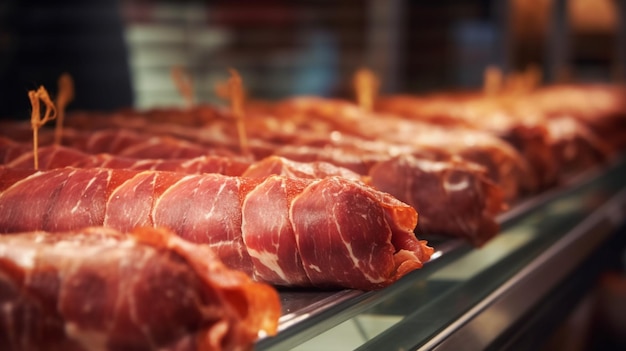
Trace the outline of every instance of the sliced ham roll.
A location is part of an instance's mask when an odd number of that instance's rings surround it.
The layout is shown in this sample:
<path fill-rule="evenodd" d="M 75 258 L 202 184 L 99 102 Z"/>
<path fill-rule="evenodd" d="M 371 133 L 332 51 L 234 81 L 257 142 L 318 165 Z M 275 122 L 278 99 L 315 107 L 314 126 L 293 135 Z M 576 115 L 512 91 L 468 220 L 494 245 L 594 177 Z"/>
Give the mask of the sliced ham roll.
<path fill-rule="evenodd" d="M 241 158 L 216 155 L 205 155 L 188 158 L 152 158 L 142 159 L 115 155 L 107 153 L 89 154 L 75 148 L 56 145 L 51 145 L 38 148 L 39 168 L 45 170 L 65 167 L 88 168 L 107 168 L 141 170 L 155 170 L 179 172 L 191 174 L 200 173 L 218 173 L 226 175 L 241 175 L 249 166 L 251 162 Z M 0 163 L 10 168 L 33 168 L 33 155 L 32 146 L 0 137 Z"/>
<path fill-rule="evenodd" d="M 356 150 L 320 148 L 305 146 L 303 147 L 284 147 L 278 152 L 288 158 L 303 161 L 326 161 L 352 170 L 360 174 L 374 187 L 418 209 L 420 216 L 420 222 L 416 230 L 417 234 L 429 234 L 463 238 L 474 245 L 481 246 L 498 233 L 499 226 L 495 219 L 496 215 L 505 210 L 506 206 L 501 188 L 490 180 L 485 169 L 477 164 L 457 158 L 446 161 L 438 161 L 408 154 L 400 154 L 396 156 L 383 155 Z"/>
<path fill-rule="evenodd" d="M 273 174 L 299 178 L 315 179 L 331 176 L 340 176 L 355 180 L 367 180 L 359 175 L 345 168 L 335 166 L 326 162 L 298 162 L 278 156 L 269 156 L 257 162 L 248 161 L 242 158 L 213 155 L 208 155 L 184 159 L 140 159 L 114 155 L 106 153 L 94 154 L 88 154 L 77 149 L 56 145 L 42 147 L 38 149 L 39 169 L 44 170 L 67 167 L 82 168 L 111 168 L 116 169 L 168 171 L 191 174 L 215 173 L 232 176 L 257 177 L 266 177 Z M 27 169 L 33 168 L 34 164 L 32 146 L 16 142 L 0 137 L 0 164 L 10 168 Z"/>
<path fill-rule="evenodd" d="M 272 335 L 276 333 L 280 309 L 278 293 L 271 286 L 254 282 L 243 273 L 226 268 L 208 246 L 189 243 L 163 229 L 139 228 L 128 234 L 103 227 L 92 227 L 66 232 L 52 233 L 39 231 L 0 236 L 0 302 L 3 307 L 0 311 L 0 350 L 181 350 L 250 350 L 260 335 Z"/>
<path fill-rule="evenodd" d="M 407 273 L 423 266 L 434 250 L 415 237 L 413 231 L 417 223 L 417 213 L 413 208 L 388 194 L 375 190 L 361 182 L 339 177 L 327 177 L 323 179 L 302 179 L 279 176 L 260 178 L 230 177 L 216 174 L 188 175 L 173 172 L 120 170 L 99 168 L 87 169 L 64 168 L 47 171 L 21 170 L 0 167 L 0 232 L 8 233 L 33 230 L 64 231 L 90 226 L 102 225 L 124 231 L 143 226 L 169 228 L 188 241 L 208 244 L 228 267 L 244 271 L 259 281 L 285 286 L 333 288 L 378 289 L 393 283 Z"/>

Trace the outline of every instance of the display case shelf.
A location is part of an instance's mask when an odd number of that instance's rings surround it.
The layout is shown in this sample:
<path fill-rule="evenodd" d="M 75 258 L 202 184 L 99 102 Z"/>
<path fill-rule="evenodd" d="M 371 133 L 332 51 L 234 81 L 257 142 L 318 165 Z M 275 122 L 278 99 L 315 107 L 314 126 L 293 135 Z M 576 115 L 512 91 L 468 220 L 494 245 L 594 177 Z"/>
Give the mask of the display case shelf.
<path fill-rule="evenodd" d="M 517 204 L 500 218 L 501 233 L 481 248 L 474 248 L 460 240 L 433 237 L 428 240 L 437 251 L 423 269 L 412 272 L 391 286 L 378 291 L 364 292 L 351 290 L 319 292 L 303 291 L 281 291 L 283 310 L 278 335 L 260 340 L 256 346 L 258 350 L 371 349 L 400 350 L 423 349 L 451 350 L 466 349 L 486 349 L 525 317 L 528 311 L 547 298 L 573 271 L 581 270 L 581 265 L 611 240 L 626 218 L 626 159 L 620 158 L 614 162 L 569 180 L 559 187 Z"/>

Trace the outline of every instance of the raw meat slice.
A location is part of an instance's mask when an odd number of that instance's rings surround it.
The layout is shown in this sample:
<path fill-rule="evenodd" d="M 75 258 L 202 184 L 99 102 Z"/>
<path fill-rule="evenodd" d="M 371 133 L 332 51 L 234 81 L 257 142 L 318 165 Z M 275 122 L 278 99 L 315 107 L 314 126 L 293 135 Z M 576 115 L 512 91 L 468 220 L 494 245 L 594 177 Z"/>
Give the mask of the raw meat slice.
<path fill-rule="evenodd" d="M 277 292 L 270 286 L 254 282 L 244 274 L 227 268 L 207 246 L 190 243 L 163 229 L 139 228 L 129 234 L 102 227 L 92 227 L 63 233 L 33 232 L 0 236 L 0 302 L 3 307 L 0 313 L 0 349 L 5 350 L 182 350 L 248 350 L 261 335 L 275 335 L 281 310 Z"/>
<path fill-rule="evenodd" d="M 124 231 L 143 226 L 167 227 L 189 241 L 208 244 L 228 267 L 244 271 L 259 280 L 278 285 L 335 288 L 377 289 L 392 283 L 411 270 L 421 267 L 433 250 L 414 236 L 413 231 L 417 222 L 417 214 L 413 208 L 360 182 L 338 177 L 311 180 L 276 176 L 261 178 L 230 177 L 216 174 L 188 175 L 171 172 L 65 168 L 38 172 L 27 170 L 0 168 L 0 232 L 7 233 L 34 230 L 61 231 L 72 230 L 88 226 L 103 225 Z M 305 245 L 299 240 L 326 241 L 325 247 L 336 247 L 329 252 L 347 252 L 361 263 L 342 266 L 346 277 L 321 277 L 307 272 L 306 276 L 290 278 L 290 274 L 277 274 L 275 279 L 265 271 L 276 268 L 276 261 L 282 268 L 294 263 L 293 252 L 276 243 L 297 243 L 297 253 L 305 264 L 321 267 L 336 259 L 340 265 L 346 258 L 329 256 L 327 252 L 313 252 L 310 244 Z M 373 264 L 378 268 L 378 275 L 363 271 L 371 269 Z M 333 189 L 333 197 L 327 197 L 328 189 Z M 311 254 L 325 262 L 315 262 Z M 347 232 L 336 228 L 351 228 Z M 335 212 L 329 213 L 329 208 L 335 208 Z"/>

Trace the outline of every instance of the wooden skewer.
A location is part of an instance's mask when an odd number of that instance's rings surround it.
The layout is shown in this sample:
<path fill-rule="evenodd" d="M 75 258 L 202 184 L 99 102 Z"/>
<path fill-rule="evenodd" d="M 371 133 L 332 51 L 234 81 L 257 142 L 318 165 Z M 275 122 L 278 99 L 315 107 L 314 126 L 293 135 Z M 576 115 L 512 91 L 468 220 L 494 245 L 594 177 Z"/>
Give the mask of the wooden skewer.
<path fill-rule="evenodd" d="M 501 92 L 503 87 L 503 75 L 501 69 L 497 67 L 493 66 L 489 66 L 485 69 L 484 73 L 483 90 L 485 94 L 489 96 L 493 96 Z"/>
<path fill-rule="evenodd" d="M 32 107 L 31 118 L 31 126 L 33 130 L 33 148 L 34 168 L 38 171 L 38 130 L 47 122 L 56 118 L 56 109 L 46 90 L 42 85 L 38 89 L 29 91 L 28 94 Z M 40 100 L 45 104 L 44 116 L 41 119 L 41 113 Z"/>
<path fill-rule="evenodd" d="M 74 85 L 72 77 L 67 73 L 63 73 L 60 77 L 58 81 L 58 92 L 56 101 L 57 115 L 57 119 L 55 129 L 55 144 L 60 145 L 62 140 L 63 126 L 64 118 L 65 114 L 65 110 L 67 106 L 74 98 Z"/>
<path fill-rule="evenodd" d="M 527 91 L 531 91 L 537 89 L 541 83 L 542 79 L 542 73 L 538 66 L 533 64 L 528 66 L 524 73 Z"/>
<path fill-rule="evenodd" d="M 505 89 L 509 94 L 518 95 L 526 92 L 525 84 L 526 85 L 524 73 L 518 72 L 514 72 L 507 75 L 505 79 Z"/>
<path fill-rule="evenodd" d="M 508 75 L 505 80 L 506 90 L 511 93 L 516 94 L 525 94 L 530 92 L 537 88 L 540 84 L 542 79 L 541 72 L 536 65 L 530 65 L 523 71 L 519 72 L 515 72 Z"/>
<path fill-rule="evenodd" d="M 230 77 L 227 81 L 216 86 L 216 94 L 222 98 L 230 101 L 231 109 L 236 122 L 241 152 L 247 155 L 249 154 L 249 150 L 244 120 L 244 112 L 243 108 L 245 93 L 242 80 L 236 69 L 229 68 Z"/>
<path fill-rule="evenodd" d="M 374 106 L 374 102 L 378 93 L 379 87 L 379 81 L 375 74 L 370 69 L 362 68 L 355 73 L 353 82 L 358 105 L 365 111 L 372 111 Z"/>
<path fill-rule="evenodd" d="M 192 107 L 195 105 L 195 101 L 194 96 L 195 94 L 192 80 L 190 76 L 182 67 L 178 66 L 174 66 L 171 71 L 171 75 L 174 82 L 179 92 L 185 101 L 188 107 Z"/>

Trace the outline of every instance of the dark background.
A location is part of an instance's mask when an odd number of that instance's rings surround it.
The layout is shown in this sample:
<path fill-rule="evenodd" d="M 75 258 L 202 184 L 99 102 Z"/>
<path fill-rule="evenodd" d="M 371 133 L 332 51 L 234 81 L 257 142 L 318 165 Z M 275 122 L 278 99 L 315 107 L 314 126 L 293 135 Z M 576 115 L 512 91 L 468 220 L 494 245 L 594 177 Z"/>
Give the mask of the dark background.
<path fill-rule="evenodd" d="M 83 1 L 8 0 L 0 3 L 0 116 L 7 118 L 27 118 L 30 109 L 26 92 L 43 84 L 54 96 L 58 76 L 65 71 L 73 75 L 76 86 L 76 100 L 69 106 L 73 109 L 108 110 L 124 107 L 145 108 L 178 105 L 184 103 L 171 80 L 170 70 L 174 66 L 184 67 L 194 80 L 196 101 L 215 102 L 214 85 L 227 76 L 227 68 L 234 67 L 240 71 L 249 95 L 255 98 L 273 99 L 305 94 L 353 98 L 352 75 L 360 67 L 369 67 L 381 77 L 383 92 L 408 92 L 418 94 L 440 90 L 475 89 L 481 87 L 483 71 L 487 65 L 497 65 L 507 72 L 516 72 L 534 64 L 542 70 L 544 83 L 564 81 L 623 81 L 626 44 L 623 25 L 624 1 L 612 0 L 438 0 L 368 0 L 308 0 L 304 1 L 272 0 L 172 1 L 108 0 Z"/>

